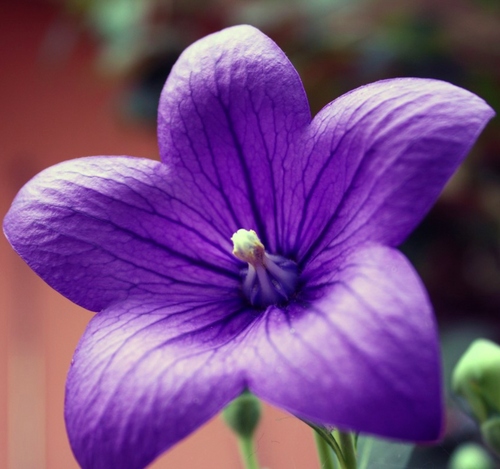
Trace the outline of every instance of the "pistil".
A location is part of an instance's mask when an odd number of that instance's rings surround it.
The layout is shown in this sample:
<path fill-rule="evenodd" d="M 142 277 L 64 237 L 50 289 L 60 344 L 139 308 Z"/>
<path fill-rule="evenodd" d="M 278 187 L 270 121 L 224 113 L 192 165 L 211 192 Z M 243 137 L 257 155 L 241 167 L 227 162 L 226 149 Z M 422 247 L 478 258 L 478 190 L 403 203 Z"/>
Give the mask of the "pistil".
<path fill-rule="evenodd" d="M 239 229 L 231 238 L 234 246 L 233 254 L 249 266 L 243 270 L 243 293 L 253 305 L 263 307 L 288 301 L 291 295 L 295 292 L 298 278 L 298 270 L 296 264 L 292 261 L 280 256 L 268 254 L 254 230 Z"/>

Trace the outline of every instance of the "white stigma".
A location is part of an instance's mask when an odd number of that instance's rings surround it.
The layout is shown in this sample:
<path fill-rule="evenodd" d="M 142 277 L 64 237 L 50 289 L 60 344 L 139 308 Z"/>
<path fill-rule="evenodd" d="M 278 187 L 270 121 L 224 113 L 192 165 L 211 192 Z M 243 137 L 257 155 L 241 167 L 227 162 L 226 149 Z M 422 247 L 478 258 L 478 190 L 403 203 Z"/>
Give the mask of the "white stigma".
<path fill-rule="evenodd" d="M 255 264 L 261 263 L 265 254 L 265 249 L 259 238 L 254 230 L 239 229 L 236 233 L 234 233 L 231 239 L 234 247 L 233 254 L 241 260 L 255 266 Z"/>
<path fill-rule="evenodd" d="M 243 291 L 252 304 L 258 306 L 266 306 L 281 303 L 289 299 L 290 295 L 295 292 L 298 278 L 298 270 L 295 263 L 280 256 L 269 255 L 265 250 L 264 246 L 254 230 L 239 229 L 231 238 L 234 246 L 233 254 L 241 260 L 248 263 L 248 268 L 244 272 Z"/>

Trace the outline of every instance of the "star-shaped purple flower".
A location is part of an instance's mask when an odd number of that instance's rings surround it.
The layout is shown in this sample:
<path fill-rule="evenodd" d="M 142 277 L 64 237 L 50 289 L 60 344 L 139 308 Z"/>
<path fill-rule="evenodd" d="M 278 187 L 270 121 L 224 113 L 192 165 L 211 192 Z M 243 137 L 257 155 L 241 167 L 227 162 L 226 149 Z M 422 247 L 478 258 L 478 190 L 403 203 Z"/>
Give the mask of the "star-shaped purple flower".
<path fill-rule="evenodd" d="M 76 457 L 83 468 L 141 468 L 208 420 L 245 389 L 303 419 L 394 438 L 422 441 L 437 439 L 442 427 L 442 398 L 438 341 L 432 310 L 422 284 L 408 261 L 395 249 L 420 222 L 493 113 L 484 101 L 467 91 L 440 81 L 408 78 L 378 82 L 350 92 L 325 107 L 313 120 L 298 74 L 278 46 L 253 27 L 239 26 L 208 36 L 186 50 L 173 69 L 160 98 L 158 136 L 162 162 L 122 156 L 92 157 L 65 162 L 41 172 L 20 191 L 4 221 L 5 233 L 14 248 L 43 280 L 75 303 L 96 312 L 78 346 L 67 380 L 66 417 L 68 433 Z"/>

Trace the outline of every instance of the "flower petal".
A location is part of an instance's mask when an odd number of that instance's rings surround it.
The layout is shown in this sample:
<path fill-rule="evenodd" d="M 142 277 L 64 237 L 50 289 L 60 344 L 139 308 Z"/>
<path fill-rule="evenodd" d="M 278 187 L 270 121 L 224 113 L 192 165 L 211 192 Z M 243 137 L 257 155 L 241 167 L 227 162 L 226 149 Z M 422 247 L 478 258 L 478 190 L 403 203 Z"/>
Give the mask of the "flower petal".
<path fill-rule="evenodd" d="M 68 376 L 65 413 L 68 433 L 75 456 L 83 469 L 139 469 L 145 467 L 156 457 L 207 421 L 244 390 L 245 383 L 231 352 L 238 342 L 238 338 L 255 317 L 251 311 L 244 311 L 241 302 L 234 300 L 219 300 L 211 304 L 187 303 L 163 306 L 152 298 L 138 298 L 99 313 L 93 318 L 79 344 Z"/>
<path fill-rule="evenodd" d="M 117 301 L 138 293 L 151 292 L 168 294 L 170 298 L 181 295 L 211 297 L 225 295 L 238 295 L 239 267 L 231 252 L 230 240 L 223 237 L 218 227 L 203 213 L 189 206 L 177 193 L 182 184 L 162 163 L 144 159 L 124 157 L 93 157 L 69 161 L 45 170 L 25 185 L 18 195 L 4 221 L 4 232 L 16 251 L 47 283 L 74 302 L 90 310 L 98 311 Z"/>
<path fill-rule="evenodd" d="M 287 175 L 294 166 L 294 156 L 289 152 L 293 141 L 310 121 L 310 113 L 306 96 L 297 73 L 285 55 L 274 42 L 255 28 L 248 26 L 236 26 L 203 38 L 184 52 L 170 74 L 160 99 L 158 133 L 161 159 L 173 166 L 186 185 L 186 190 L 205 200 L 203 207 L 211 217 L 223 219 L 230 235 L 240 228 L 255 229 L 266 247 L 276 254 L 282 251 L 284 215 L 283 210 L 288 207 L 283 198 Z"/>
<path fill-rule="evenodd" d="M 304 207 L 297 203 L 295 224 L 290 232 L 303 267 L 316 255 L 331 256 L 329 251 L 348 240 L 349 245 L 370 240 L 393 246 L 399 245 L 423 218 L 433 204 L 448 180 L 472 146 L 483 128 L 494 113 L 482 99 L 467 91 L 445 82 L 424 79 L 406 78 L 377 82 L 350 92 L 331 103 L 317 115 L 304 139 L 302 148 L 297 150 L 303 154 L 302 170 L 297 170 L 297 182 L 303 175 Z"/>
<path fill-rule="evenodd" d="M 343 259 L 339 266 L 339 270 L 332 274 L 329 286 L 322 285 L 323 295 L 317 296 L 322 290 L 307 289 L 303 292 L 305 305 L 295 304 L 286 309 L 269 308 L 265 315 L 247 338 L 249 387 L 257 396 L 307 420 L 387 437 L 417 441 L 430 441 L 438 438 L 442 424 L 442 399 L 439 350 L 436 329 L 431 308 L 423 287 L 410 264 L 399 252 L 391 248 L 375 246 L 367 246 L 358 249 Z"/>

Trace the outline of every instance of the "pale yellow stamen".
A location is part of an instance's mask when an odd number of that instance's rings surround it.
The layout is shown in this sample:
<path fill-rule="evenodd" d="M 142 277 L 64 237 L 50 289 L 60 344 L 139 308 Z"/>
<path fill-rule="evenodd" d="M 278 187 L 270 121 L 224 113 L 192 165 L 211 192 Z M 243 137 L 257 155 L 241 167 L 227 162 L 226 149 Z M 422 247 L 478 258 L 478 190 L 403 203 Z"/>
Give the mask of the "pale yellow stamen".
<path fill-rule="evenodd" d="M 234 246 L 233 253 L 236 257 L 248 264 L 248 268 L 244 271 L 243 291 L 252 304 L 259 306 L 264 306 L 281 303 L 287 300 L 295 290 L 297 283 L 298 271 L 295 263 L 284 258 L 266 253 L 265 248 L 254 230 L 239 229 L 231 238 Z"/>
<path fill-rule="evenodd" d="M 259 238 L 254 230 L 239 229 L 236 233 L 234 233 L 231 239 L 234 247 L 233 254 L 241 260 L 255 266 L 262 265 L 264 261 L 265 249 Z"/>

